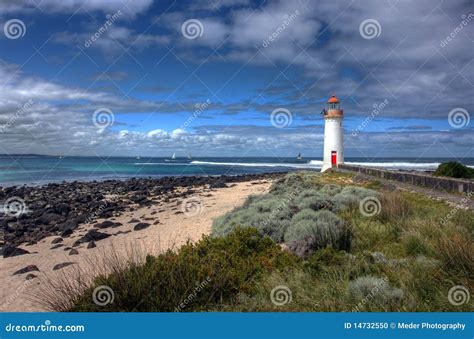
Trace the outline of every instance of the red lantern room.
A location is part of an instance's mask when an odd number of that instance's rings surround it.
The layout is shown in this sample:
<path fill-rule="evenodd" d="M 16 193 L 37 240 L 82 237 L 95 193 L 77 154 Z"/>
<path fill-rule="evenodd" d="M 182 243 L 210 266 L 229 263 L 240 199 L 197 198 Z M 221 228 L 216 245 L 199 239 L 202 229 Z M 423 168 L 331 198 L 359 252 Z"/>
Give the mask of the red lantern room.
<path fill-rule="evenodd" d="M 323 112 L 325 118 L 328 117 L 342 117 L 343 115 L 343 111 L 340 107 L 340 102 L 338 98 L 334 95 L 328 99 L 327 103 L 327 107 Z"/>
<path fill-rule="evenodd" d="M 334 95 L 328 99 L 327 105 L 327 109 L 340 109 L 340 102 L 338 98 Z"/>

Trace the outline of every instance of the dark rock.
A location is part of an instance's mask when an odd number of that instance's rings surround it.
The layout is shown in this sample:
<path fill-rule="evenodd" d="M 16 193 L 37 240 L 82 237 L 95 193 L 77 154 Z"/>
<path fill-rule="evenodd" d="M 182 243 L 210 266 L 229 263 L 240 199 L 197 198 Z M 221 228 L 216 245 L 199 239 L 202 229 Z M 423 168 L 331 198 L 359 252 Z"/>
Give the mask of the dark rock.
<path fill-rule="evenodd" d="M 148 223 L 144 223 L 143 222 L 136 224 L 134 227 L 134 231 L 137 231 L 145 229 L 149 227 L 151 225 Z"/>
<path fill-rule="evenodd" d="M 73 233 L 74 230 L 78 227 L 79 223 L 78 219 L 69 219 L 63 223 L 60 224 L 59 227 L 62 232 L 61 235 L 63 236 L 67 236 Z"/>
<path fill-rule="evenodd" d="M 52 244 L 56 244 L 64 241 L 63 240 L 61 237 L 57 237 L 59 238 L 55 238 L 51 243 Z"/>
<path fill-rule="evenodd" d="M 109 234 L 103 233 L 96 230 L 91 230 L 75 242 L 73 246 L 77 246 L 81 244 L 82 243 L 93 241 L 97 241 L 102 240 L 106 238 L 112 236 Z"/>
<path fill-rule="evenodd" d="M 11 275 L 14 275 L 22 274 L 34 271 L 39 271 L 38 267 L 35 265 L 29 265 L 25 267 L 19 270 L 18 270 Z"/>
<path fill-rule="evenodd" d="M 115 222 L 108 220 L 101 222 L 94 226 L 101 229 L 112 227 L 118 227 L 122 225 L 122 224 L 118 222 Z"/>
<path fill-rule="evenodd" d="M 41 223 L 49 225 L 56 224 L 64 221 L 65 219 L 63 216 L 55 213 L 48 213 L 46 212 L 37 220 Z"/>
<path fill-rule="evenodd" d="M 2 248 L 4 249 L 1 251 L 4 258 L 22 255 L 31 253 L 23 249 L 10 245 L 6 245 Z"/>
<path fill-rule="evenodd" d="M 29 274 L 25 277 L 26 280 L 30 280 L 35 278 L 38 276 L 36 275 L 31 273 Z"/>
<path fill-rule="evenodd" d="M 74 248 L 70 250 L 69 255 L 77 255 L 80 253 L 75 249 Z"/>
<path fill-rule="evenodd" d="M 210 185 L 211 188 L 227 188 L 227 187 L 226 183 L 224 179 L 221 178 L 217 180 L 217 181 Z"/>
<path fill-rule="evenodd" d="M 57 244 L 53 246 L 49 249 L 56 249 L 64 246 L 64 244 Z"/>
<path fill-rule="evenodd" d="M 134 218 L 130 220 L 129 223 L 137 223 L 141 221 L 139 220 Z"/>
<path fill-rule="evenodd" d="M 73 229 L 65 229 L 61 234 L 61 236 L 66 237 L 70 236 L 73 232 Z"/>
<path fill-rule="evenodd" d="M 160 221 L 158 219 L 154 221 L 153 225 L 156 225 L 160 223 Z"/>
<path fill-rule="evenodd" d="M 87 248 L 88 249 L 94 248 L 97 247 L 94 241 L 92 241 L 88 243 Z"/>
<path fill-rule="evenodd" d="M 146 196 L 142 195 L 134 195 L 130 197 L 130 200 L 135 203 L 140 203 L 146 200 L 147 198 Z"/>
<path fill-rule="evenodd" d="M 61 215 L 65 216 L 69 213 L 70 209 L 70 208 L 69 204 L 65 203 L 58 203 L 60 204 L 56 204 L 54 209 L 56 213 Z"/>
<path fill-rule="evenodd" d="M 131 232 L 131 230 L 126 230 L 128 231 L 119 231 L 113 235 L 116 236 L 122 234 L 127 234 Z"/>
<path fill-rule="evenodd" d="M 63 262 L 65 263 L 56 264 L 53 268 L 53 270 L 58 270 L 71 265 L 75 264 L 75 262 Z"/>

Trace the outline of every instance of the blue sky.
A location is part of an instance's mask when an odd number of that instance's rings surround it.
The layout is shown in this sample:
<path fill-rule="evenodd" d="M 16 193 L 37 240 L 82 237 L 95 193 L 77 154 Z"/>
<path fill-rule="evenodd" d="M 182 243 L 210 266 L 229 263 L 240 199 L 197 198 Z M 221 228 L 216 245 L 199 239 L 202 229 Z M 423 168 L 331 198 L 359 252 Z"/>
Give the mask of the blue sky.
<path fill-rule="evenodd" d="M 0 3 L 0 97 L 0 153 L 28 153 L 82 155 L 162 155 L 191 152 L 196 156 L 293 156 L 300 151 L 306 156 L 322 157 L 323 125 L 320 113 L 328 97 L 335 94 L 341 99 L 345 114 L 345 155 L 369 158 L 397 156 L 466 158 L 474 156 L 474 130 L 471 116 L 474 111 L 474 6 L 471 1 L 314 1 L 310 0 L 278 1 L 225 0 L 185 1 L 118 0 L 114 1 L 82 0 L 61 1 L 45 0 L 6 1 Z"/>

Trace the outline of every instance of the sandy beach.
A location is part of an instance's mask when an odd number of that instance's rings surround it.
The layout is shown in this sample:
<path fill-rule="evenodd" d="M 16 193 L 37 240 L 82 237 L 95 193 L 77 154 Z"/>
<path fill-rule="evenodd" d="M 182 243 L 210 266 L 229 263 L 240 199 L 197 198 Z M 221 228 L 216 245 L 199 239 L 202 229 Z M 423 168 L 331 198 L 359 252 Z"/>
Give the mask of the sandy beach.
<path fill-rule="evenodd" d="M 116 213 L 110 218 L 101 218 L 79 225 L 70 236 L 64 237 L 53 235 L 44 238 L 34 244 L 19 244 L 18 248 L 26 250 L 30 253 L 0 259 L 0 282 L 2 289 L 0 300 L 1 311 L 47 311 L 44 307 L 34 302 L 31 297 L 40 289 L 44 278 L 54 279 L 55 275 L 67 273 L 71 270 L 86 269 L 94 256 L 112 249 L 123 253 L 132 246 L 136 246 L 148 253 L 156 254 L 171 248 L 177 248 L 188 241 L 198 241 L 202 236 L 210 233 L 213 219 L 242 204 L 248 196 L 267 192 L 271 185 L 271 179 L 256 180 L 232 183 L 223 188 L 211 188 L 207 185 L 193 188 L 192 193 L 186 196 L 156 201 L 152 195 L 148 197 L 153 203 L 143 206 L 138 205 Z M 77 241 L 95 229 L 107 219 L 120 226 L 106 227 L 97 230 L 102 234 L 107 234 L 106 238 L 93 242 L 96 247 L 91 248 L 91 242 Z M 38 270 L 34 269 L 29 272 L 13 274 L 21 269 L 35 266 Z M 187 189 L 178 187 L 179 192 Z M 57 269 L 61 263 L 64 267 Z"/>

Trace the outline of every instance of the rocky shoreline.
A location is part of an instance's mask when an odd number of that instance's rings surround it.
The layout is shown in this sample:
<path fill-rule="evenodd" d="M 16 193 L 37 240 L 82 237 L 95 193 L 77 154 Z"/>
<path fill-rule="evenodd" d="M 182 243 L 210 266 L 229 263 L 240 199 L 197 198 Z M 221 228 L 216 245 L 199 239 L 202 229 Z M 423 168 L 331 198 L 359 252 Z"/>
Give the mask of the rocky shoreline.
<path fill-rule="evenodd" d="M 20 244 L 33 245 L 47 236 L 58 235 L 58 244 L 62 238 L 68 237 L 83 223 L 94 223 L 96 219 L 111 219 L 95 225 L 97 229 L 121 226 L 113 221 L 114 217 L 126 211 L 131 211 L 135 209 L 168 202 L 172 199 L 184 199 L 189 195 L 194 193 L 197 187 L 207 187 L 211 189 L 223 188 L 238 182 L 273 179 L 280 177 L 287 172 L 275 173 L 251 174 L 232 176 L 193 176 L 150 178 L 134 178 L 126 180 L 109 180 L 105 181 L 52 183 L 42 186 L 16 186 L 0 188 L 0 202 L 5 207 L 0 219 L 1 231 L 1 253 L 3 258 L 30 253 L 26 250 L 18 247 Z M 92 230 L 78 241 L 78 245 L 82 243 L 91 243 L 101 239 L 106 234 L 96 230 Z M 8 201 L 13 198 L 15 206 L 6 206 Z M 138 223 L 136 227 L 148 227 Z"/>

